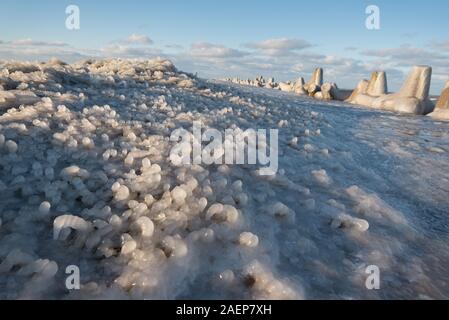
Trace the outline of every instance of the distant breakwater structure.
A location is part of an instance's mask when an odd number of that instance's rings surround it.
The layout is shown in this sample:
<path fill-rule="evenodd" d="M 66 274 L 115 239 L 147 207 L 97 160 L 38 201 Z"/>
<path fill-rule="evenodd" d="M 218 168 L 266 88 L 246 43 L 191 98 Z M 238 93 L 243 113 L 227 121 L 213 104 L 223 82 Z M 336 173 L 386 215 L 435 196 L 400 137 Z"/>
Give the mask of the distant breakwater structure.
<path fill-rule="evenodd" d="M 275 82 L 274 77 L 267 80 L 260 76 L 253 80 L 244 80 L 237 78 L 226 78 L 225 81 L 243 85 L 272 89 L 294 93 L 299 96 L 306 96 L 320 100 L 328 101 L 335 100 L 374 109 L 391 111 L 401 113 L 417 115 L 428 115 L 434 119 L 443 120 L 449 120 L 449 80 L 446 84 L 440 97 L 438 102 L 435 104 L 430 100 L 429 95 L 432 73 L 432 68 L 429 66 L 414 66 L 408 76 L 401 89 L 395 93 L 388 92 L 387 75 L 385 71 L 374 71 L 371 76 L 370 80 L 362 79 L 353 91 L 339 89 L 336 83 L 329 82 L 323 83 L 324 73 L 323 68 L 316 68 L 313 73 L 311 79 L 306 83 L 302 76 L 295 81 L 281 82 Z"/>

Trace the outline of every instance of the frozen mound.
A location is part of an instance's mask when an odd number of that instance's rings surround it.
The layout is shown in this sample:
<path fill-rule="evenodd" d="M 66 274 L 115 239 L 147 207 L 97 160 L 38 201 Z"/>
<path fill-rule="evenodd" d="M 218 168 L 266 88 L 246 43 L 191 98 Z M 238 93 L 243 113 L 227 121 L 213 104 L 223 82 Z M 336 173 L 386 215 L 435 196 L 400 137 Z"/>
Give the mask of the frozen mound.
<path fill-rule="evenodd" d="M 67 64 L 57 60 L 37 64 L 9 62 L 1 65 L 2 97 L 9 104 L 0 110 L 0 299 L 318 299 L 447 297 L 447 279 L 440 267 L 449 263 L 447 242 L 439 236 L 446 231 L 442 212 L 446 213 L 448 184 L 447 127 L 428 127 L 419 120 L 407 121 L 375 112 L 369 115 L 357 109 L 339 108 L 278 90 L 260 90 L 259 85 L 273 86 L 275 80 L 259 78 L 257 88 L 201 79 L 179 70 L 168 59 L 132 60 L 106 59 Z M 172 134 L 183 130 L 193 144 L 201 143 L 192 138 L 193 120 L 224 133 L 227 128 L 238 134 L 248 129 L 277 129 L 279 134 L 279 168 L 271 175 L 263 175 L 261 166 L 217 163 L 184 164 L 170 151 L 179 144 Z M 386 274 L 385 290 L 371 291 L 365 287 L 366 266 L 375 264 Z M 75 265 L 80 271 L 80 290 L 72 290 L 66 286 L 67 274 Z M 24 92 L 37 100 L 21 100 Z M 294 86 L 304 86 L 300 78 Z M 184 150 L 194 157 L 188 145 Z"/>
<path fill-rule="evenodd" d="M 388 93 L 387 84 L 386 73 L 382 71 L 373 71 L 370 81 L 363 80 L 361 81 L 351 95 L 346 101 L 347 102 L 352 104 L 356 104 L 371 107 L 376 99 L 377 98 Z"/>
<path fill-rule="evenodd" d="M 435 110 L 431 113 L 428 115 L 431 117 L 438 120 L 449 120 L 449 81 L 447 81 L 440 96 L 435 107 Z"/>
<path fill-rule="evenodd" d="M 11 62 L 2 66 L 2 100 L 0 115 L 0 174 L 0 298 L 109 298 L 160 299 L 188 297 L 210 298 L 210 284 L 216 287 L 214 297 L 230 298 L 265 299 L 274 298 L 293 299 L 302 297 L 301 286 L 283 279 L 270 256 L 276 256 L 277 247 L 267 248 L 252 221 L 254 200 L 247 190 L 245 179 L 258 179 L 257 168 L 249 168 L 248 172 L 224 166 L 180 166 L 172 163 L 170 153 L 174 142 L 170 140 L 171 132 L 178 128 L 189 128 L 195 119 L 209 125 L 215 119 L 220 119 L 219 128 L 240 125 L 236 114 L 262 117 L 265 111 L 259 104 L 251 108 L 230 93 L 209 85 L 189 74 L 178 71 L 170 61 L 164 60 L 90 60 L 71 65 L 55 60 L 35 65 Z M 72 265 L 79 266 L 81 274 L 81 289 L 69 292 L 65 287 L 65 269 Z M 267 211 L 263 220 L 284 220 Z M 259 195 L 270 197 L 266 189 Z"/>

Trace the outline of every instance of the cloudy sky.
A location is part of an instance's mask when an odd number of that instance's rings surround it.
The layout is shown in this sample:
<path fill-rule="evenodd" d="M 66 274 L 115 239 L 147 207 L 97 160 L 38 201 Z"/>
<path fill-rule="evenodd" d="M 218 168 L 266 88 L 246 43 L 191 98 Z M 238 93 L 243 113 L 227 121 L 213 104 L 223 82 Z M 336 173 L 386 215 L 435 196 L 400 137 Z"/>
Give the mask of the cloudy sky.
<path fill-rule="evenodd" d="M 57 0 L 32 1 L 18 0 L 2 0 L 0 14 L 0 59 L 46 60 L 54 56 L 69 62 L 91 57 L 149 58 L 158 56 L 171 58 L 180 69 L 191 72 L 198 72 L 200 76 L 212 78 L 234 77 L 253 78 L 257 75 L 272 76 L 280 80 L 294 79 L 300 76 L 308 78 L 315 67 L 320 66 L 325 69 L 325 81 L 332 81 L 345 88 L 354 87 L 358 81 L 369 76 L 373 70 L 381 69 L 387 71 L 390 89 L 395 90 L 399 88 L 411 66 L 417 64 L 428 64 L 434 68 L 432 92 L 438 94 L 449 75 L 449 22 L 447 16 L 449 5 L 448 0 L 339 0 L 304 1 L 300 0 L 163 0 L 92 1 L 76 0 L 71 1 Z M 368 30 L 364 24 L 368 15 L 364 12 L 369 5 L 377 5 L 380 10 L 380 30 Z M 80 8 L 80 30 L 70 30 L 66 28 L 66 7 L 73 4 Z"/>

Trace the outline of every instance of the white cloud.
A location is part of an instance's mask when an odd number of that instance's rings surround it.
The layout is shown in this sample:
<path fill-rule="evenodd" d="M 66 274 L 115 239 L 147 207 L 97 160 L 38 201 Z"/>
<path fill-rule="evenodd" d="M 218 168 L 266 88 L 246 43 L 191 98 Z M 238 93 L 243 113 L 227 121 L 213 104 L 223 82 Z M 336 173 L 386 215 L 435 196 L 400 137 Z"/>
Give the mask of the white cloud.
<path fill-rule="evenodd" d="M 57 42 L 37 41 L 33 40 L 28 38 L 29 39 L 21 39 L 12 41 L 7 43 L 13 46 L 27 46 L 46 47 L 64 47 L 68 46 L 68 44 L 61 42 Z"/>
<path fill-rule="evenodd" d="M 259 50 L 263 54 L 271 56 L 280 56 L 289 55 L 296 51 L 301 50 L 312 47 L 312 45 L 307 41 L 300 39 L 277 38 L 275 39 L 270 39 L 258 42 L 246 43 L 244 46 L 248 48 Z"/>
<path fill-rule="evenodd" d="M 435 41 L 431 43 L 431 46 L 435 49 L 440 50 L 449 51 L 449 40 L 445 40 L 447 41 Z"/>
<path fill-rule="evenodd" d="M 122 39 L 111 42 L 106 46 L 100 49 L 98 53 L 99 56 L 102 57 L 135 58 L 151 58 L 160 55 L 162 51 L 154 47 L 149 47 L 154 43 L 152 39 L 145 35 L 139 34 L 132 34 L 124 39 Z"/>
<path fill-rule="evenodd" d="M 162 54 L 161 50 L 155 48 L 143 47 L 134 47 L 118 45 L 114 45 L 105 47 L 100 50 L 100 55 L 109 57 L 132 58 L 149 58 L 157 56 Z"/>
<path fill-rule="evenodd" d="M 412 66 L 417 65 L 428 65 L 433 68 L 432 85 L 431 90 L 433 94 L 438 94 L 443 85 L 444 79 L 448 79 L 449 75 L 449 56 L 444 49 L 445 43 L 441 42 L 430 45 L 425 48 L 414 47 L 409 44 L 404 44 L 398 47 L 392 48 L 386 48 L 371 50 L 366 50 L 360 53 L 368 58 L 375 58 L 371 62 L 373 66 L 379 69 L 387 70 L 387 74 L 394 70 L 403 72 L 401 77 L 398 72 L 392 75 L 396 78 L 390 76 L 393 80 L 394 87 L 397 88 L 402 84 L 406 73 L 408 73 Z"/>
<path fill-rule="evenodd" d="M 190 55 L 193 57 L 213 59 L 221 59 L 242 57 L 248 54 L 248 53 L 238 50 L 230 48 L 220 45 L 213 44 L 206 42 L 198 42 L 192 44 L 188 53 Z"/>
<path fill-rule="evenodd" d="M 124 44 L 137 45 L 149 45 L 153 44 L 153 41 L 147 36 L 139 34 L 131 34 L 130 36 L 120 42 Z"/>
<path fill-rule="evenodd" d="M 372 50 L 368 50 L 362 51 L 362 55 L 384 58 L 389 58 L 406 60 L 411 59 L 420 59 L 424 58 L 429 60 L 444 59 L 448 57 L 437 52 L 431 51 L 425 49 L 414 47 L 406 44 L 396 48 L 389 48 Z"/>
<path fill-rule="evenodd" d="M 184 48 L 183 46 L 175 44 L 168 44 L 164 46 L 166 47 L 164 48 L 179 50 Z"/>
<path fill-rule="evenodd" d="M 56 57 L 65 61 L 72 62 L 90 57 L 91 55 L 71 47 L 67 44 L 63 42 L 53 41 L 41 41 L 29 39 L 17 39 L 19 40 L 7 41 L 0 41 L 0 59 L 4 59 L 9 60 L 9 59 L 20 60 L 30 60 L 34 61 L 38 60 L 43 61 Z"/>
<path fill-rule="evenodd" d="M 429 65 L 442 71 L 449 73 L 449 55 L 444 52 L 414 47 L 407 45 L 403 45 L 396 48 L 389 48 L 373 50 L 367 50 L 362 52 L 362 55 L 377 58 L 377 61 L 383 65 L 389 65 L 399 67 L 410 67 L 414 65 Z"/>
<path fill-rule="evenodd" d="M 64 49 L 46 48 L 35 47 L 33 48 L 11 48 L 0 46 L 0 59 L 7 60 L 16 60 L 39 61 L 47 61 L 52 58 L 57 58 L 67 62 L 73 62 L 93 57 L 92 55 L 78 51 L 79 50 Z"/>

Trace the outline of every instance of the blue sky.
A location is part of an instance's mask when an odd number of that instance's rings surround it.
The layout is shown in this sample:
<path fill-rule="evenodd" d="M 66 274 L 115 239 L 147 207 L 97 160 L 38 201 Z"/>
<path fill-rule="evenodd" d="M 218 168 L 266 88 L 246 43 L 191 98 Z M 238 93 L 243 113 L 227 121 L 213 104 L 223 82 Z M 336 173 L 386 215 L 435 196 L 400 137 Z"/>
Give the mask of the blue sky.
<path fill-rule="evenodd" d="M 285 80 L 301 76 L 308 78 L 313 68 L 320 66 L 324 67 L 326 80 L 335 82 L 341 87 L 353 87 L 360 79 L 369 77 L 371 71 L 385 68 L 389 77 L 390 88 L 394 90 L 399 87 L 411 66 L 415 64 L 428 64 L 434 67 L 432 92 L 438 93 L 445 80 L 449 80 L 449 37 L 448 0 L 417 1 L 403 0 L 339 0 L 304 1 L 296 0 L 239 0 L 217 1 L 213 0 L 117 1 L 46 1 L 2 0 L 0 15 L 0 59 L 44 60 L 54 56 L 70 61 L 91 57 L 113 57 L 146 58 L 161 56 L 171 58 L 180 69 L 198 73 L 205 77 L 224 77 L 229 76 L 254 77 L 259 74 Z M 365 8 L 372 3 L 380 8 L 381 30 L 368 30 L 365 26 Z M 65 29 L 66 7 L 70 4 L 79 5 L 81 29 L 76 31 Z"/>

